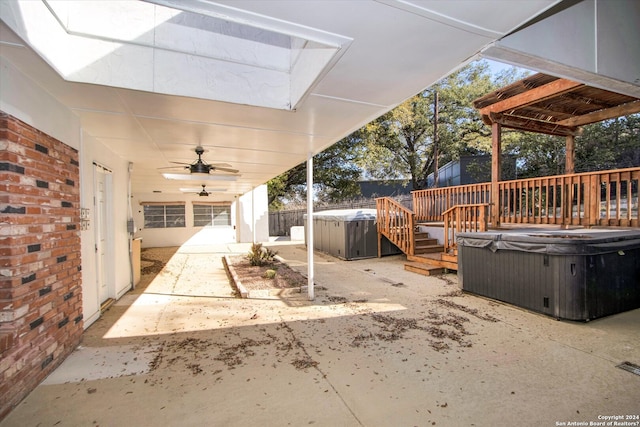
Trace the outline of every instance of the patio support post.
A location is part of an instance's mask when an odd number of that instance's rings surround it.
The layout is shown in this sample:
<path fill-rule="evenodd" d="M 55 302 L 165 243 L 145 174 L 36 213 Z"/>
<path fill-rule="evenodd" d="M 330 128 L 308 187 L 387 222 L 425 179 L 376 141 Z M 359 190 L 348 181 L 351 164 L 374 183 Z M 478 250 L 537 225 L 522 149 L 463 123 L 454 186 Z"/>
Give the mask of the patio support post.
<path fill-rule="evenodd" d="M 251 211 L 252 233 L 252 243 L 256 243 L 256 230 L 255 209 L 255 188 L 257 187 L 253 187 L 251 191 Z"/>
<path fill-rule="evenodd" d="M 314 300 L 314 242 L 313 235 L 314 237 L 313 228 L 314 224 L 313 221 L 313 154 L 309 152 L 307 163 L 307 248 L 308 278 L 308 298 L 310 301 Z"/>
<path fill-rule="evenodd" d="M 494 122 L 492 124 L 492 155 L 491 194 L 491 222 L 493 227 L 499 226 L 500 222 L 500 211 L 499 188 L 499 182 L 501 178 L 501 124 Z"/>
<path fill-rule="evenodd" d="M 566 150 L 565 161 L 565 174 L 575 174 L 575 139 L 574 135 L 566 135 L 566 147 L 565 152 Z"/>

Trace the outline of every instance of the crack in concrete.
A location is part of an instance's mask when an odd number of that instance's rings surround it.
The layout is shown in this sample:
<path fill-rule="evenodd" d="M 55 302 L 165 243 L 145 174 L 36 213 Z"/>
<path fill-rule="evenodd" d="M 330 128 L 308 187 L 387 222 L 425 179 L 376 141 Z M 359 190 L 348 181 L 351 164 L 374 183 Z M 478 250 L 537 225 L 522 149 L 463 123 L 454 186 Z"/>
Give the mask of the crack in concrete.
<path fill-rule="evenodd" d="M 281 317 L 281 325 L 283 329 L 289 333 L 300 350 L 304 353 L 308 360 L 316 362 L 308 366 L 313 368 L 320 374 L 322 379 L 327 383 L 334 393 L 340 400 L 344 406 L 358 423 L 359 425 L 364 427 L 363 423 L 329 379 L 326 373 L 320 368 L 318 363 L 313 360 L 307 350 L 304 346 L 301 340 L 299 340 L 292 328 Z"/>

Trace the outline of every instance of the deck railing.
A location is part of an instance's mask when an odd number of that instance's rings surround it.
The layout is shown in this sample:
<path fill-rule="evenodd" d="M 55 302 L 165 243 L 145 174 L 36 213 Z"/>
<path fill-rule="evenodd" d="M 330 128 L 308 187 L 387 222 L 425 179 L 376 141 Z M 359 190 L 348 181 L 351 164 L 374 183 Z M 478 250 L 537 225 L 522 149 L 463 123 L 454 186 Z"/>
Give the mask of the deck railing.
<path fill-rule="evenodd" d="M 490 201 L 490 183 L 482 183 L 459 186 L 438 188 L 423 190 L 419 190 L 412 192 L 413 198 L 413 208 L 415 212 L 415 217 L 417 222 L 426 222 L 443 221 L 443 213 L 455 205 L 489 203 Z"/>
<path fill-rule="evenodd" d="M 638 192 L 640 176 L 640 168 L 623 169 L 499 182 L 497 198 L 492 197 L 490 183 L 475 184 L 414 191 L 413 200 L 416 222 L 443 221 L 442 214 L 455 205 L 497 203 L 500 223 L 547 224 L 636 227 L 640 225 L 638 218 Z"/>
<path fill-rule="evenodd" d="M 376 198 L 377 216 L 378 246 L 378 256 L 380 256 L 381 246 L 380 239 L 382 235 L 386 236 L 390 241 L 406 254 L 414 254 L 415 241 L 414 232 L 414 217 L 413 212 L 394 200 L 389 198 Z"/>
<path fill-rule="evenodd" d="M 390 198 L 376 198 L 378 236 L 385 236 L 405 253 L 413 255 L 415 247 L 414 227 L 419 222 L 444 222 L 446 239 L 443 243 L 447 252 L 455 247 L 455 233 L 462 231 L 484 231 L 497 224 L 489 224 L 489 212 L 497 207 L 500 224 L 541 224 L 634 227 L 640 226 L 638 214 L 640 179 L 640 168 L 623 169 L 498 182 L 498 197 L 492 197 L 491 184 L 487 183 L 413 191 L 413 212 Z"/>
<path fill-rule="evenodd" d="M 555 224 L 591 226 L 607 226 L 638 227 L 638 184 L 640 176 L 640 168 L 625 169 L 517 180 L 500 182 L 498 196 L 500 223 Z"/>
<path fill-rule="evenodd" d="M 444 225 L 444 252 L 449 253 L 453 251 L 457 247 L 456 242 L 456 234 L 462 232 L 480 232 L 487 231 L 488 227 L 489 204 L 477 204 L 457 205 L 450 208 L 443 213 Z"/>

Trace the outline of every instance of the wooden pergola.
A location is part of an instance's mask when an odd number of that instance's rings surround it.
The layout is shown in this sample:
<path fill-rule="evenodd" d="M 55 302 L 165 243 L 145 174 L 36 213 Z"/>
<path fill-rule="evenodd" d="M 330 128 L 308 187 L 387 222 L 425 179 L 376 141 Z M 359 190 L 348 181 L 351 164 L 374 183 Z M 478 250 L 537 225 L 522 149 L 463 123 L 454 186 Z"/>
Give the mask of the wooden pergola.
<path fill-rule="evenodd" d="M 497 194 L 501 173 L 501 127 L 566 137 L 566 151 L 565 174 L 573 174 L 575 170 L 575 136 L 580 135 L 582 131 L 581 126 L 592 123 L 640 112 L 640 98 L 624 95 L 593 87 L 573 81 L 544 74 L 538 73 L 490 93 L 474 101 L 474 107 L 479 110 L 484 122 L 492 127 L 492 175 L 491 186 L 493 194 Z M 491 207 L 490 220 L 494 225 L 499 224 L 499 206 L 495 202 Z"/>

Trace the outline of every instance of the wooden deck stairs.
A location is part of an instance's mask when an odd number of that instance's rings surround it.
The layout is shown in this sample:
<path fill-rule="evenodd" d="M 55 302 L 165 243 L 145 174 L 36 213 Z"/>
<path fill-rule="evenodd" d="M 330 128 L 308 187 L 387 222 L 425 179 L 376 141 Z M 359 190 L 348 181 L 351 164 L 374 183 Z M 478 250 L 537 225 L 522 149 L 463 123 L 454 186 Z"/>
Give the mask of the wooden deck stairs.
<path fill-rule="evenodd" d="M 447 270 L 458 270 L 458 257 L 456 241 L 456 234 L 462 232 L 480 232 L 488 230 L 489 203 L 469 203 L 452 206 L 442 212 L 435 220 L 441 220 L 436 223 L 418 222 L 415 218 L 421 219 L 427 216 L 421 213 L 416 213 L 392 199 L 384 197 L 376 199 L 378 240 L 380 248 L 382 235 L 407 255 L 406 270 L 425 275 L 434 275 L 441 274 Z M 443 227 L 443 245 L 423 231 L 430 226 Z M 415 200 L 413 206 L 423 210 Z M 377 255 L 381 256 L 380 249 Z"/>
<path fill-rule="evenodd" d="M 457 254 L 448 254 L 444 252 L 444 246 L 438 243 L 437 239 L 431 238 L 428 233 L 419 231 L 417 227 L 414 233 L 414 242 L 415 240 L 414 254 L 407 254 L 407 261 L 404 265 L 405 270 L 426 276 L 443 274 L 448 270 L 457 270 Z"/>

